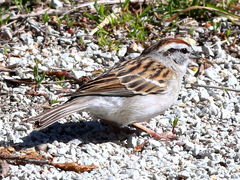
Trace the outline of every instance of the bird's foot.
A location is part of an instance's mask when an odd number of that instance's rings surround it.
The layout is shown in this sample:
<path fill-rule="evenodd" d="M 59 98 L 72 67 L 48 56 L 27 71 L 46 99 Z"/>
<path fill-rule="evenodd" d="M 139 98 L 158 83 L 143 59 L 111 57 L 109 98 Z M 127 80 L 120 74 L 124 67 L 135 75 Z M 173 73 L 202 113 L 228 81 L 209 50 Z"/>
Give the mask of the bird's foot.
<path fill-rule="evenodd" d="M 133 123 L 132 125 L 138 128 L 139 129 L 140 129 L 149 134 L 155 139 L 157 140 L 170 141 L 178 139 L 178 138 L 175 134 L 171 133 L 163 133 L 159 134 L 152 130 L 138 123 Z"/>
<path fill-rule="evenodd" d="M 163 133 L 159 134 L 155 132 L 153 133 L 149 133 L 154 139 L 159 140 L 168 141 L 172 141 L 178 139 L 178 138 L 175 134 L 169 133 Z"/>

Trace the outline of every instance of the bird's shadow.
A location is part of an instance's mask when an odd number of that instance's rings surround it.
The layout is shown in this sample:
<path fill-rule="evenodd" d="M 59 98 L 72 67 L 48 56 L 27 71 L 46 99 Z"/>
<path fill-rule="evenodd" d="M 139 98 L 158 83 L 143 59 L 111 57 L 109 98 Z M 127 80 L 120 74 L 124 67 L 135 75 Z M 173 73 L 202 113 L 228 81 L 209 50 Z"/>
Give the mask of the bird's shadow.
<path fill-rule="evenodd" d="M 31 132 L 28 136 L 22 138 L 22 143 L 17 143 L 2 141 L 0 141 L 0 146 L 12 146 L 18 149 L 22 149 L 26 148 L 37 147 L 40 145 L 48 143 L 52 143 L 55 141 L 60 142 L 67 143 L 73 140 L 79 145 L 83 144 L 92 143 L 97 144 L 107 142 L 113 142 L 119 144 L 130 136 L 137 131 L 132 130 L 128 127 L 124 127 L 117 129 L 103 124 L 98 121 L 82 121 L 78 122 L 68 122 L 63 124 L 59 123 L 55 123 L 47 128 L 39 131 L 35 131 Z"/>

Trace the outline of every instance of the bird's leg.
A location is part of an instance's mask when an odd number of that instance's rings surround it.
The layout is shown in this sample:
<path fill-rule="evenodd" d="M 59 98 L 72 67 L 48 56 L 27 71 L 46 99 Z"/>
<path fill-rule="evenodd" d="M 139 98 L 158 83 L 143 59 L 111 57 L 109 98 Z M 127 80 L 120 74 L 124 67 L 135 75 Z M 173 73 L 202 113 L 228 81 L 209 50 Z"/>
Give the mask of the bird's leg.
<path fill-rule="evenodd" d="M 115 133 L 118 133 L 123 132 L 127 134 L 131 134 L 135 132 L 134 131 L 130 129 L 125 127 L 125 128 L 120 126 L 117 124 L 111 121 L 106 120 L 102 120 L 101 118 L 100 122 L 105 125 L 109 126 L 113 129 Z"/>
<path fill-rule="evenodd" d="M 172 134 L 168 134 L 164 133 L 159 134 L 152 130 L 144 126 L 139 123 L 133 123 L 132 125 L 151 135 L 154 139 L 167 141 L 171 141 L 177 139 L 177 136 L 171 133 Z"/>

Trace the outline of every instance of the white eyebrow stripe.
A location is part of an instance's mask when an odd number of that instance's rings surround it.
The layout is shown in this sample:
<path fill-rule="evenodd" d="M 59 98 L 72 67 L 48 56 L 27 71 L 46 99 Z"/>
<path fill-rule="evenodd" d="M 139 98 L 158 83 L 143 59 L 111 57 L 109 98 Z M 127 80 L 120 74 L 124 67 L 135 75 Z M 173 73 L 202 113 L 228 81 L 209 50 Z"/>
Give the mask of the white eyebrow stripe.
<path fill-rule="evenodd" d="M 187 48 L 188 50 L 189 46 L 188 45 L 181 43 L 177 43 L 173 42 L 173 43 L 168 44 L 164 46 L 159 49 L 161 51 L 166 51 L 172 48 L 176 49 L 180 49 Z"/>

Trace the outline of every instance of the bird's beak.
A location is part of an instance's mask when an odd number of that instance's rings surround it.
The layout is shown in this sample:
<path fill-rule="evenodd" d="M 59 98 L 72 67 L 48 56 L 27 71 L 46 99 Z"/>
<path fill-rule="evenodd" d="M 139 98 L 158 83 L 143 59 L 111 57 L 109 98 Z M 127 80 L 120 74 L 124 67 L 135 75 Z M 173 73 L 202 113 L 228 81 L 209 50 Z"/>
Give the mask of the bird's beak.
<path fill-rule="evenodd" d="M 193 73 L 194 74 L 198 72 L 199 68 L 199 66 L 197 62 L 196 63 L 194 59 L 193 59 L 189 62 L 188 67 L 189 71 L 192 71 L 191 74 Z"/>
<path fill-rule="evenodd" d="M 189 59 L 190 59 L 188 66 L 188 69 L 196 73 L 198 72 L 199 66 L 198 61 L 201 57 L 201 54 L 198 52 L 194 50 L 194 48 L 192 48 L 193 50 L 191 54 L 190 55 Z"/>

